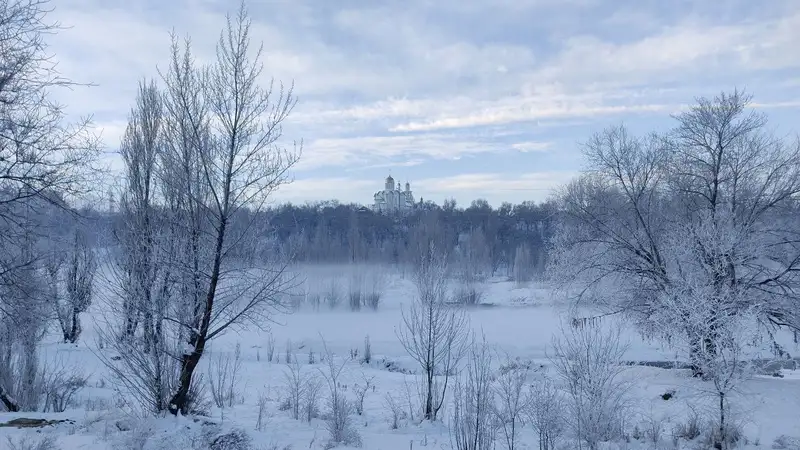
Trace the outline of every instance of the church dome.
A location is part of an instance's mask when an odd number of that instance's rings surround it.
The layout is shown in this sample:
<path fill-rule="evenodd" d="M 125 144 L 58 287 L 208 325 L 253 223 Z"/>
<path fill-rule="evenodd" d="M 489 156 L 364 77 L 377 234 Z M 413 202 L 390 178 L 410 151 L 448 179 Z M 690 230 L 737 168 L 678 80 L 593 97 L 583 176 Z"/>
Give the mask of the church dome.
<path fill-rule="evenodd" d="M 386 183 L 389 184 L 387 183 L 392 183 L 393 185 L 394 181 L 394 180 L 392 176 L 391 175 L 386 178 Z"/>

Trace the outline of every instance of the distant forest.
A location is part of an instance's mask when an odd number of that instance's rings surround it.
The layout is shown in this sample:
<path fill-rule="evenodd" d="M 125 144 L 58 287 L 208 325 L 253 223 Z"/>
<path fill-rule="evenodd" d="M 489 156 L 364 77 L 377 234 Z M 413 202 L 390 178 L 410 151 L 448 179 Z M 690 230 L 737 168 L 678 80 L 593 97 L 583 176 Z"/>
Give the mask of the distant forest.
<path fill-rule="evenodd" d="M 418 240 L 414 236 L 423 228 L 429 233 L 436 235 L 436 245 L 455 259 L 468 253 L 470 259 L 488 275 L 512 275 L 516 263 L 524 265 L 534 275 L 543 271 L 547 256 L 547 244 L 554 231 L 556 204 L 547 202 L 539 204 L 527 201 L 520 204 L 504 203 L 495 209 L 484 199 L 476 199 L 467 207 L 459 207 L 454 200 L 447 200 L 441 205 L 428 201 L 418 204 L 413 212 L 403 215 L 379 214 L 362 205 L 325 201 L 301 205 L 289 204 L 276 205 L 259 213 L 263 218 L 253 217 L 246 211 L 239 213 L 249 215 L 233 222 L 232 229 L 237 229 L 237 224 L 253 223 L 250 230 L 236 230 L 243 237 L 232 251 L 243 257 L 251 255 L 268 260 L 275 251 L 293 255 L 295 261 L 303 263 L 368 263 L 405 264 L 413 259 L 412 251 Z M 99 246 L 113 242 L 114 224 L 122 219 L 116 212 L 83 211 L 98 225 L 95 229 Z"/>

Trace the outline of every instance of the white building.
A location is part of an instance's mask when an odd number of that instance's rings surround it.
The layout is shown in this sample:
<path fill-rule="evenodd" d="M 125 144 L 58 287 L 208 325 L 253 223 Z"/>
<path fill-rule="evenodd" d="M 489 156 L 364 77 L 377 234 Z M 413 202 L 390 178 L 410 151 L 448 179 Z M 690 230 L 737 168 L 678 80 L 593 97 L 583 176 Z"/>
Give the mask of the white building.
<path fill-rule="evenodd" d="M 401 190 L 401 185 L 394 180 L 391 176 L 386 178 L 384 189 L 375 193 L 374 198 L 373 210 L 380 213 L 402 213 L 411 211 L 414 206 L 414 198 L 408 182 L 405 183 L 405 190 Z"/>

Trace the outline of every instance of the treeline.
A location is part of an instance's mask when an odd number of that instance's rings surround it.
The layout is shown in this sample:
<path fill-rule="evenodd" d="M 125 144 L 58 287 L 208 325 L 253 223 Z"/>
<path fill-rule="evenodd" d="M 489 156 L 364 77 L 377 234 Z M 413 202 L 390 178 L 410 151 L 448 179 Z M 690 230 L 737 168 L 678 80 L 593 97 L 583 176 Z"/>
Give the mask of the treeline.
<path fill-rule="evenodd" d="M 263 223 L 267 224 L 281 244 L 292 249 L 298 260 L 306 262 L 370 262 L 401 263 L 410 262 L 413 231 L 423 223 L 434 225 L 441 237 L 438 243 L 447 254 L 455 254 L 466 245 L 486 247 L 472 250 L 485 252 L 489 271 L 493 273 L 512 268 L 517 249 L 523 247 L 529 252 L 538 269 L 542 269 L 546 258 L 546 244 L 553 231 L 553 220 L 556 209 L 554 204 L 526 202 L 516 205 L 504 203 L 498 208 L 492 208 L 486 200 L 474 200 L 467 208 L 460 208 L 452 199 L 440 206 L 430 201 L 420 206 L 413 213 L 406 215 L 383 215 L 358 205 L 327 202 L 303 205 L 288 204 L 269 211 Z"/>
<path fill-rule="evenodd" d="M 244 258 L 257 258 L 267 260 L 277 251 L 290 255 L 294 261 L 302 263 L 365 263 L 404 264 L 413 261 L 414 232 L 423 226 L 436 230 L 438 249 L 454 257 L 468 248 L 489 275 L 512 274 L 515 260 L 524 259 L 527 267 L 541 274 L 547 258 L 547 244 L 554 231 L 556 204 L 547 202 L 539 204 L 528 201 L 518 204 L 505 203 L 494 209 L 486 200 L 477 199 L 467 207 L 459 207 L 454 200 L 445 201 L 442 206 L 428 200 L 408 215 L 393 215 L 379 214 L 362 205 L 340 203 L 335 200 L 298 205 L 289 203 L 266 209 L 255 214 L 243 208 L 232 221 L 231 228 L 239 234 L 249 236 L 233 252 Z M 122 223 L 123 219 L 119 213 L 83 212 L 91 214 L 100 232 L 96 240 L 101 243 L 113 236 L 115 223 Z"/>

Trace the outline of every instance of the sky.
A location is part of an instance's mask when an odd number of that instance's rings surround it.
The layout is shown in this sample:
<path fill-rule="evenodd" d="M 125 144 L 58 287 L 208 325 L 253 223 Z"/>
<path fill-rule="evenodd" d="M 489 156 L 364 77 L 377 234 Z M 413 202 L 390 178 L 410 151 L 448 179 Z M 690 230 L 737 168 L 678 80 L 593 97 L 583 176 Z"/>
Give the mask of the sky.
<path fill-rule="evenodd" d="M 502 202 L 541 201 L 585 168 L 580 144 L 605 127 L 624 123 L 636 132 L 665 129 L 675 122 L 669 117 L 699 97 L 739 88 L 753 94 L 754 106 L 770 116 L 770 130 L 789 138 L 800 131 L 800 0 L 385 0 L 249 0 L 246 4 L 253 21 L 252 40 L 264 45 L 265 84 L 271 79 L 294 84 L 298 104 L 284 126 L 284 143 L 303 140 L 303 155 L 291 173 L 294 181 L 276 193 L 276 202 L 332 200 L 369 204 L 390 173 L 398 182 L 410 182 L 415 197 L 438 202 L 453 197 L 462 206 L 479 197 L 496 206 Z M 116 152 L 140 78 L 158 78 L 158 69 L 168 63 L 170 31 L 191 36 L 194 52 L 200 61 L 210 61 L 227 12 L 236 12 L 238 0 L 56 0 L 50 17 L 66 28 L 48 40 L 63 75 L 86 85 L 55 93 L 72 117 L 92 116 L 104 143 L 107 161 L 113 170 L 120 168 Z"/>

